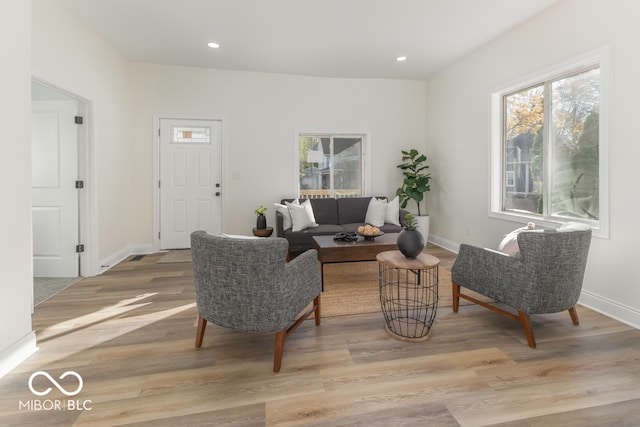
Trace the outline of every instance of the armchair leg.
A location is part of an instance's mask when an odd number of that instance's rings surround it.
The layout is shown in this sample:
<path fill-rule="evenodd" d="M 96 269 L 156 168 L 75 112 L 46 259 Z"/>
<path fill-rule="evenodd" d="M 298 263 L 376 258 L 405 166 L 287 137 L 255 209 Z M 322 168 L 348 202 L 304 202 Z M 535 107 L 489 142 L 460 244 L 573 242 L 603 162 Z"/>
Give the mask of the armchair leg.
<path fill-rule="evenodd" d="M 299 316 L 295 323 L 288 328 L 284 330 L 277 332 L 276 336 L 274 352 L 274 372 L 279 372 L 281 367 L 284 349 L 285 340 L 295 329 L 314 313 L 316 326 L 320 325 L 320 294 L 314 298 L 312 307 Z"/>
<path fill-rule="evenodd" d="M 287 335 L 287 330 L 283 330 L 276 333 L 275 347 L 274 352 L 274 364 L 273 371 L 277 373 L 280 371 L 282 362 L 284 347 L 285 339 Z"/>
<path fill-rule="evenodd" d="M 315 322 L 316 326 L 319 326 L 321 321 L 321 298 L 320 294 L 315 298 L 314 299 L 314 312 Z"/>
<path fill-rule="evenodd" d="M 521 311 L 518 311 L 519 319 L 524 331 L 524 333 L 527 339 L 529 347 L 536 348 L 536 344 L 533 332 L 529 315 Z"/>
<path fill-rule="evenodd" d="M 454 284 L 456 283 L 452 283 L 452 304 L 453 312 L 457 313 L 459 308 L 460 289 L 460 285 Z"/>
<path fill-rule="evenodd" d="M 575 306 L 572 307 L 568 309 L 572 321 L 574 325 L 579 325 L 579 320 Z"/>
<path fill-rule="evenodd" d="M 198 321 L 196 338 L 195 345 L 196 348 L 200 348 L 202 344 L 205 331 L 207 323 L 206 319 L 204 319 L 202 315 L 198 313 Z"/>

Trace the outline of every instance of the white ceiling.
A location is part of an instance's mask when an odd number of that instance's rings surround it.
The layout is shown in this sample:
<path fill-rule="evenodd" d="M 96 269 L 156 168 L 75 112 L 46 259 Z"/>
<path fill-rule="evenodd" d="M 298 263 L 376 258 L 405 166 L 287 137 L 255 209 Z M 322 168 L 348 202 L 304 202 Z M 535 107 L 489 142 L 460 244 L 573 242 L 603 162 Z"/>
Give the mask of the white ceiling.
<path fill-rule="evenodd" d="M 133 61 L 223 69 L 334 77 L 424 79 L 448 64 L 514 27 L 559 0 L 54 0 L 62 3 L 125 57 Z M 219 50 L 206 47 L 209 40 L 221 43 Z M 395 57 L 406 54 L 408 60 L 402 63 L 396 62 Z"/>

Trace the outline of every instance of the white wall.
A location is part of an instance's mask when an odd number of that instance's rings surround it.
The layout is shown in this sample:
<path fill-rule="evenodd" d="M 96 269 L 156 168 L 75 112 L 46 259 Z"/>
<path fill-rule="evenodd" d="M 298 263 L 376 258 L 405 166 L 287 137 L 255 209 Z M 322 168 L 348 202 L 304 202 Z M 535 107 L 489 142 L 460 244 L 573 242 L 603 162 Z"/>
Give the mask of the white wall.
<path fill-rule="evenodd" d="M 640 17 L 640 2 L 629 0 L 566 0 L 444 70 L 427 82 L 427 150 L 431 157 L 433 176 L 432 192 L 428 196 L 432 233 L 444 242 L 466 242 L 489 247 L 496 247 L 503 234 L 517 227 L 515 223 L 489 218 L 489 93 L 499 87 L 587 52 L 606 46 L 610 48 L 611 86 L 609 148 L 610 239 L 593 238 L 581 302 L 640 328 L 640 271 L 636 267 L 638 231 L 636 217 L 640 208 L 638 198 L 638 160 L 640 156 L 637 125 L 638 103 L 640 96 L 640 28 L 637 24 Z M 472 234 L 466 235 L 467 226 L 471 226 Z"/>
<path fill-rule="evenodd" d="M 179 116 L 212 117 L 222 118 L 226 152 L 226 173 L 224 191 L 226 198 L 226 232 L 248 234 L 255 225 L 255 209 L 260 205 L 266 206 L 269 225 L 274 225 L 275 217 L 273 203 L 295 195 L 294 133 L 296 129 L 343 130 L 362 130 L 371 132 L 372 146 L 372 194 L 393 196 L 401 181 L 401 172 L 395 167 L 401 160 L 401 149 L 423 146 L 425 139 L 425 82 L 413 81 L 315 78 L 311 77 L 191 68 L 137 63 L 130 66 L 131 115 L 134 119 L 131 125 L 132 184 L 133 188 L 131 203 L 137 208 L 131 211 L 132 235 L 135 242 L 149 242 L 152 237 L 152 193 L 153 113 L 173 113 Z M 240 178 L 233 178 L 233 172 L 239 173 Z"/>
<path fill-rule="evenodd" d="M 35 335 L 32 330 L 31 309 L 33 300 L 31 226 L 31 144 L 29 127 L 31 106 L 30 97 L 30 53 L 31 3 L 27 1 L 0 0 L 0 94 L 0 127 L 4 135 L 0 140 L 0 191 L 2 198 L 0 213 L 0 235 L 3 243 L 0 247 L 0 377 L 10 370 L 35 351 Z"/>
<path fill-rule="evenodd" d="M 371 131 L 372 140 L 372 193 L 392 196 L 400 182 L 401 174 L 394 166 L 400 161 L 400 149 L 420 146 L 425 140 L 425 115 L 424 82 L 408 81 L 350 79 L 330 79 L 165 66 L 150 64 L 130 64 L 88 28 L 84 27 L 59 4 L 45 0 L 33 0 L 33 73 L 35 77 L 89 101 L 93 109 L 94 180 L 87 182 L 97 193 L 95 237 L 99 247 L 94 270 L 100 270 L 100 264 L 116 261 L 120 255 L 150 247 L 153 242 L 153 113 L 164 113 L 223 118 L 226 146 L 225 170 L 226 232 L 249 233 L 256 219 L 253 212 L 258 205 L 272 206 L 273 202 L 293 195 L 295 174 L 293 150 L 295 129 L 347 130 Z M 274 224 L 274 208 L 268 211 L 269 223 Z M 231 178 L 233 172 L 238 172 L 241 178 Z"/>
<path fill-rule="evenodd" d="M 83 178 L 96 196 L 93 214 L 95 220 L 91 242 L 97 246 L 97 253 L 92 261 L 91 270 L 95 273 L 99 272 L 103 263 L 110 263 L 125 255 L 130 244 L 128 216 L 137 207 L 129 205 L 129 136 L 127 132 L 128 113 L 127 78 L 127 62 L 106 43 L 54 2 L 46 0 L 33 0 L 32 42 L 33 76 L 89 101 L 93 110 L 92 131 L 94 151 L 91 168 L 96 175 Z"/>

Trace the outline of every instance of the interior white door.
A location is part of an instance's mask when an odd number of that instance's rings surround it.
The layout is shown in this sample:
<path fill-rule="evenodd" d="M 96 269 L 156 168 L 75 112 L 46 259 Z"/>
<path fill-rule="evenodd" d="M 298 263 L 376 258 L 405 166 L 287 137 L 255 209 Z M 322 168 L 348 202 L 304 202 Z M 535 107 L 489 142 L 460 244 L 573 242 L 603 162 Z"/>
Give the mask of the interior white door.
<path fill-rule="evenodd" d="M 221 177 L 221 121 L 214 120 L 160 119 L 160 193 L 160 249 L 190 248 L 190 233 L 196 230 L 203 230 L 213 234 L 219 234 L 222 228 Z"/>
<path fill-rule="evenodd" d="M 32 205 L 33 239 L 33 259 L 34 277 L 77 277 L 79 273 L 79 258 L 75 248 L 78 243 L 78 190 L 74 187 L 78 174 L 78 145 L 77 126 L 74 120 L 77 110 L 77 104 L 72 101 L 33 101 L 32 106 Z"/>

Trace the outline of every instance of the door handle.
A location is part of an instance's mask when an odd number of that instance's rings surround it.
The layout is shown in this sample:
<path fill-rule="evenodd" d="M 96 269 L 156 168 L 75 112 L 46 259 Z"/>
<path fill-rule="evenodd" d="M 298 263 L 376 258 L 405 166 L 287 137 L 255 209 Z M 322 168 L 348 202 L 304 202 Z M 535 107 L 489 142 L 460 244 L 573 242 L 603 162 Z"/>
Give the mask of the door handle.
<path fill-rule="evenodd" d="M 222 194 L 220 192 L 216 192 L 215 195 L 216 196 L 218 197 Z"/>

